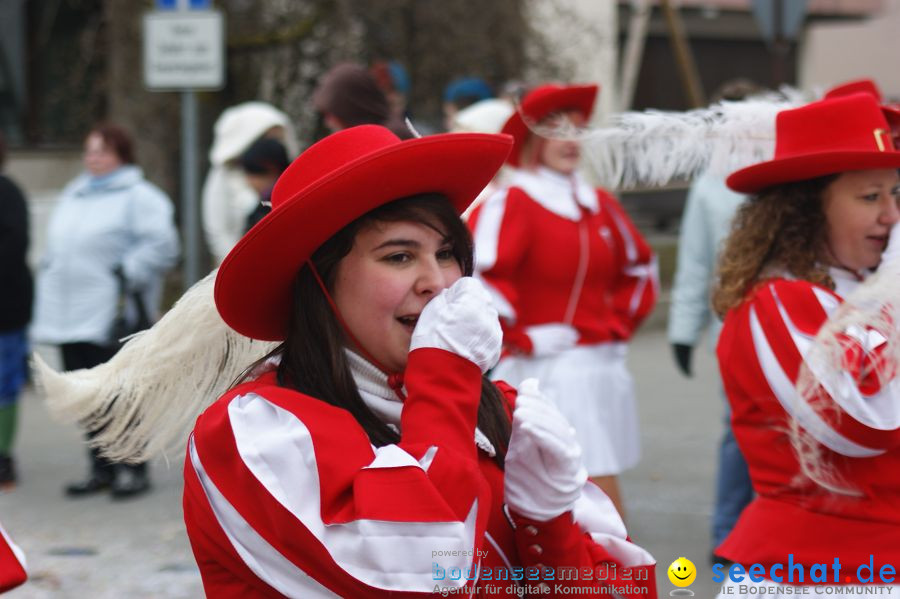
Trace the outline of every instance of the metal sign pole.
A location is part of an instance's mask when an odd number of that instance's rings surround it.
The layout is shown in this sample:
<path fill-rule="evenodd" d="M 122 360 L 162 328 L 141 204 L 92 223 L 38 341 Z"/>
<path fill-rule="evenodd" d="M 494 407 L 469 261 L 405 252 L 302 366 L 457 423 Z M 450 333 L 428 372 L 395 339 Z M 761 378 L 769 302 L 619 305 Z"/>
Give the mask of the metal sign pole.
<path fill-rule="evenodd" d="M 224 83 L 224 20 L 221 12 L 210 9 L 210 0 L 156 0 L 157 10 L 144 15 L 144 81 L 148 89 L 155 91 L 179 91 L 181 103 L 181 220 L 184 244 L 184 264 L 183 281 L 186 289 L 202 277 L 200 259 L 200 214 L 198 196 L 197 127 L 197 90 L 220 89 Z"/>
<path fill-rule="evenodd" d="M 181 163 L 182 176 L 181 205 L 184 231 L 185 257 L 183 278 L 185 290 L 193 285 L 199 278 L 200 271 L 198 250 L 199 216 L 197 203 L 196 118 L 196 96 L 192 89 L 181 91 Z M 183 12 L 190 9 L 189 0 L 177 0 L 176 11 Z"/>
<path fill-rule="evenodd" d="M 181 91 L 181 169 L 182 173 L 181 196 L 181 205 L 185 244 L 184 253 L 185 259 L 184 284 L 185 290 L 200 279 L 199 232 L 199 216 L 197 192 L 197 162 L 196 158 L 197 136 L 197 117 L 196 96 L 193 90 Z"/>

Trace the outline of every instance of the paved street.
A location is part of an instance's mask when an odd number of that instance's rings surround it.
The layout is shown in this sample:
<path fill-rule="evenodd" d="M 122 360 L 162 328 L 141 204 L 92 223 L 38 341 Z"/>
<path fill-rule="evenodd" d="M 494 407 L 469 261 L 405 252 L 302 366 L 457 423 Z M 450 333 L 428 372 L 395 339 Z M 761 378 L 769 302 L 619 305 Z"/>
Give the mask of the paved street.
<path fill-rule="evenodd" d="M 27 554 L 32 581 L 8 595 L 11 599 L 76 598 L 175 598 L 203 596 L 198 573 L 192 558 L 181 517 L 181 456 L 171 456 L 171 462 L 157 461 L 152 465 L 153 490 L 150 495 L 128 502 L 112 502 L 107 495 L 74 501 L 62 498 L 62 484 L 85 475 L 85 451 L 75 427 L 51 421 L 38 397 L 29 391 L 22 402 L 20 434 L 16 445 L 22 483 L 12 492 L 0 496 L 0 520 Z M 717 588 L 710 582 L 708 524 L 711 509 L 715 444 L 720 431 L 721 407 L 716 396 L 712 355 L 702 347 L 696 353 L 696 377 L 688 382 L 675 371 L 663 331 L 657 327 L 640 334 L 631 346 L 630 365 L 636 379 L 643 427 L 644 455 L 641 465 L 623 478 L 629 528 L 634 540 L 650 550 L 658 560 L 660 598 L 666 596 L 672 588 L 664 570 L 681 554 L 692 560 L 700 570 L 692 591 L 701 599 L 712 599 Z"/>

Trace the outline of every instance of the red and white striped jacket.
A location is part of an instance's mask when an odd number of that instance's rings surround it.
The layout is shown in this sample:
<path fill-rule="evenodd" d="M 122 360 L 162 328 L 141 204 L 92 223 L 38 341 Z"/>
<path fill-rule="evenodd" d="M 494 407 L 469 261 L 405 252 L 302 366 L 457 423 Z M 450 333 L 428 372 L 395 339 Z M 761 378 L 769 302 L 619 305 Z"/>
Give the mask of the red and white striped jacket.
<path fill-rule="evenodd" d="M 402 407 L 400 442 L 376 448 L 348 411 L 277 385 L 273 372 L 232 389 L 200 416 L 190 440 L 185 468 L 184 514 L 188 533 L 208 597 L 423 597 L 449 589 L 465 596 L 520 596 L 508 569 L 542 566 L 579 570 L 579 580 L 549 580 L 550 598 L 576 587 L 613 585 L 632 590 L 622 596 L 656 598 L 653 557 L 626 539 L 625 528 L 608 499 L 595 487 L 587 487 L 574 509 L 548 522 L 535 522 L 505 512 L 503 501 L 503 472 L 485 451 L 477 450 L 474 435 L 482 373 L 473 363 L 443 350 L 424 348 L 411 352 L 405 375 L 407 397 Z M 506 385 L 500 388 L 512 402 L 516 393 Z M 523 579 L 520 583 L 536 585 L 541 581 Z M 589 581 L 584 570 L 598 572 Z M 492 581 L 484 580 L 489 567 Z"/>
<path fill-rule="evenodd" d="M 24 583 L 27 579 L 26 564 L 24 553 L 21 550 L 12 540 L 0 524 L 0 593 L 10 590 Z"/>
<path fill-rule="evenodd" d="M 534 171 L 519 170 L 511 178 L 509 188 L 494 195 L 472 213 L 468 223 L 474 235 L 476 255 L 476 273 L 493 293 L 504 325 L 505 341 L 515 351 L 530 353 L 531 346 L 524 327 L 549 323 L 570 323 L 580 334 L 579 344 L 627 340 L 654 306 L 658 290 L 656 261 L 651 249 L 612 195 L 601 189 L 592 189 L 578 174 L 568 177 L 542 167 Z"/>
<path fill-rule="evenodd" d="M 733 431 L 747 462 L 757 496 L 743 513 L 736 527 L 715 553 L 739 563 L 785 564 L 790 553 L 797 564 L 830 564 L 838 557 L 846 573 L 853 574 L 860 564 L 868 564 L 870 554 L 878 564 L 900 564 L 900 424 L 900 384 L 895 365 L 885 358 L 886 336 L 874 331 L 849 331 L 839 336 L 843 354 L 843 370 L 838 377 L 818 370 L 808 354 L 816 334 L 843 299 L 835 293 L 806 281 L 772 278 L 760 283 L 740 306 L 728 312 L 718 346 L 718 356 L 725 389 L 731 405 Z M 841 492 L 831 491 L 804 475 L 789 433 L 793 421 L 811 441 L 806 449 Z M 804 361 L 811 364 L 819 389 L 812 401 L 802 401 L 794 387 Z"/>

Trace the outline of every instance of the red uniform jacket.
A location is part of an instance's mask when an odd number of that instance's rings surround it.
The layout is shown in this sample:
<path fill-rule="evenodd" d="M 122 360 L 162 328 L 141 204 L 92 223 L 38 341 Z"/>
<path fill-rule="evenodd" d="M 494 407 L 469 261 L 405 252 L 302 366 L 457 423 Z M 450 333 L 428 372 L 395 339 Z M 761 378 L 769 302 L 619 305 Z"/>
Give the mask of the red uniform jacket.
<path fill-rule="evenodd" d="M 725 389 L 731 404 L 733 431 L 748 464 L 756 496 L 716 554 L 746 565 L 786 563 L 790 552 L 799 564 L 831 564 L 836 557 L 854 584 L 857 566 L 868 563 L 873 554 L 875 566 L 900 563 L 900 436 L 900 381 L 896 377 L 896 367 L 883 357 L 890 348 L 884 337 L 875 331 L 849 331 L 839 337 L 844 353 L 843 370 L 833 377 L 833 367 L 820 376 L 812 366 L 820 388 L 812 403 L 800 401 L 794 385 L 817 332 L 843 300 L 835 293 L 805 281 L 778 278 L 765 281 L 753 290 L 744 304 L 728 312 L 718 346 L 718 356 Z M 808 450 L 819 454 L 815 461 L 843 492 L 833 492 L 814 482 L 803 472 L 789 434 L 792 423 L 801 428 L 810 442 Z M 821 387 L 823 377 L 829 380 L 829 391 Z"/>
<path fill-rule="evenodd" d="M 478 450 L 473 439 L 482 376 L 476 365 L 444 350 L 424 348 L 411 352 L 405 375 L 407 394 L 402 411 L 401 442 L 375 449 L 362 428 L 347 411 L 276 385 L 273 373 L 232 389 L 199 417 L 191 438 L 185 468 L 184 512 L 189 537 L 209 597 L 422 597 L 452 589 L 488 596 L 519 596 L 516 584 L 538 585 L 536 570 L 528 581 L 524 567 L 579 568 L 578 580 L 548 580 L 549 598 L 575 586 L 615 585 L 627 597 L 656 597 L 652 557 L 625 538 L 624 528 L 607 498 L 591 487 L 574 509 L 548 522 L 535 522 L 504 512 L 502 470 L 486 454 Z M 516 393 L 509 387 L 501 387 L 511 400 Z"/>
<path fill-rule="evenodd" d="M 601 189 L 591 189 L 579 176 L 566 177 L 542 167 L 536 171 L 519 171 L 512 177 L 509 189 L 494 195 L 474 211 L 468 222 L 475 238 L 476 272 L 493 292 L 504 325 L 505 341 L 516 350 L 529 354 L 532 346 L 522 330 L 527 326 L 550 323 L 571 324 L 580 334 L 579 344 L 627 340 L 654 307 L 658 287 L 655 258 L 651 249 L 612 195 Z"/>

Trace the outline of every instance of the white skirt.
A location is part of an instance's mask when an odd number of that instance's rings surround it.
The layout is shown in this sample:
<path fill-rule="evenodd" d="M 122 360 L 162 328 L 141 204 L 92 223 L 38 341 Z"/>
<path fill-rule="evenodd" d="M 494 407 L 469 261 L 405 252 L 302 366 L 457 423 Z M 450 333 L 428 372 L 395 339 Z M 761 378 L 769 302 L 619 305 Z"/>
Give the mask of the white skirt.
<path fill-rule="evenodd" d="M 795 599 L 802 596 L 832 597 L 842 599 L 868 599 L 875 596 L 894 596 L 893 591 L 900 593 L 900 585 L 848 585 L 796 586 L 765 580 L 759 583 L 755 583 L 746 581 L 739 583 L 726 579 L 716 599 Z"/>
<path fill-rule="evenodd" d="M 503 380 L 515 387 L 528 378 L 538 378 L 542 392 L 553 401 L 575 428 L 583 453 L 585 466 L 591 476 L 615 475 L 636 465 L 640 458 L 640 438 L 633 380 L 626 368 L 627 344 L 620 342 L 584 346 L 579 346 L 550 357 L 511 356 L 503 359 L 490 375 L 495 380 Z"/>

